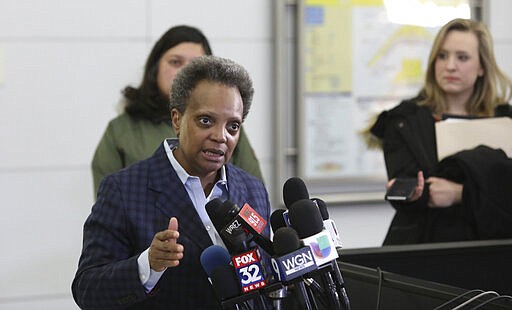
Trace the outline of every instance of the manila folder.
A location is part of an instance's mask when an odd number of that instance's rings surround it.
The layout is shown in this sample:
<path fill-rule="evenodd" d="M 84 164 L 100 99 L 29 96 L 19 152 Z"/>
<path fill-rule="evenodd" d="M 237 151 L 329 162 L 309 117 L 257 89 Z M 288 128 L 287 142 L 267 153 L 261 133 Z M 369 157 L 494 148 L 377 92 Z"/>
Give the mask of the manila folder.
<path fill-rule="evenodd" d="M 506 153 L 509 158 L 512 158 L 512 119 L 508 117 L 497 117 L 495 118 L 490 118 L 463 120 L 459 119 L 448 119 L 444 121 L 437 122 L 435 125 L 438 159 L 441 160 L 447 156 L 451 155 L 460 151 L 471 149 L 479 145 L 485 145 L 494 148 L 502 149 Z"/>

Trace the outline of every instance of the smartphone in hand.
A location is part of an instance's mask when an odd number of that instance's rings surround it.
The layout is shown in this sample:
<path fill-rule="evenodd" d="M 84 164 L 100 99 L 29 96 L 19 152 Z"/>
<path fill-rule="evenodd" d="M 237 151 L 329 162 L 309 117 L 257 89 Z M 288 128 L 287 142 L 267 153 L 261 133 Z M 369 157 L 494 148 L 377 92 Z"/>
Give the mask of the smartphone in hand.
<path fill-rule="evenodd" d="M 392 201 L 409 201 L 412 197 L 414 195 L 417 184 L 417 178 L 399 178 L 401 177 L 395 179 L 395 181 L 392 185 L 386 192 L 385 196 L 385 200 Z"/>

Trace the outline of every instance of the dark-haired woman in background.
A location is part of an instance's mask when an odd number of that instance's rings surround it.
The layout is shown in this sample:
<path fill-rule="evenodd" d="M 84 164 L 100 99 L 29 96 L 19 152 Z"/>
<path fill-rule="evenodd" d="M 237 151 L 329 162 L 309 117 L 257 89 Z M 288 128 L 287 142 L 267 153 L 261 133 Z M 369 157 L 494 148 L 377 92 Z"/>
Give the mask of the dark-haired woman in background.
<path fill-rule="evenodd" d="M 177 137 L 170 124 L 169 99 L 169 93 L 174 79 L 179 70 L 193 59 L 203 55 L 211 55 L 212 53 L 208 40 L 200 30 L 193 27 L 183 25 L 170 28 L 155 44 L 147 59 L 141 84 L 137 87 L 127 86 L 123 91 L 123 113 L 110 121 L 96 149 L 92 163 L 92 168 L 95 194 L 103 177 L 139 160 L 149 157 L 165 138 Z M 253 175 L 262 179 L 259 163 L 242 127 L 238 144 L 233 153 L 231 162 Z"/>

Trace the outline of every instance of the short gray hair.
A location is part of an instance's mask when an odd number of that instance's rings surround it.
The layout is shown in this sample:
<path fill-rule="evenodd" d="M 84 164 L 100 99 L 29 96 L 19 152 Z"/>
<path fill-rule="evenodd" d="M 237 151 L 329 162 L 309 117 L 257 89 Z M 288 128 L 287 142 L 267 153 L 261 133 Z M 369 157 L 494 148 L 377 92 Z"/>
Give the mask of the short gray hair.
<path fill-rule="evenodd" d="M 240 93 L 243 104 L 243 112 L 242 119 L 245 120 L 250 108 L 254 91 L 251 78 L 246 70 L 240 65 L 231 60 L 215 56 L 210 55 L 199 57 L 193 60 L 186 66 L 180 70 L 173 82 L 172 88 L 170 92 L 170 110 L 176 108 L 180 113 L 184 113 L 192 92 L 199 82 L 204 80 L 212 82 L 216 82 L 231 87 L 236 87 Z"/>

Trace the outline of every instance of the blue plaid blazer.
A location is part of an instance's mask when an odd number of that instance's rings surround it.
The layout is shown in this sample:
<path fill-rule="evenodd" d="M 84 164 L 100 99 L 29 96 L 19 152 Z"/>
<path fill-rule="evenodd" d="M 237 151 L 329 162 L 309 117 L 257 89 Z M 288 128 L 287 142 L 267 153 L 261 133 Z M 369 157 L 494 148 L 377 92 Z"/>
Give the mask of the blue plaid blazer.
<path fill-rule="evenodd" d="M 99 188 L 96 202 L 84 225 L 83 234 L 83 247 L 77 271 L 72 284 L 72 293 L 77 304 L 83 309 L 220 309 L 220 304 L 217 299 L 199 260 L 201 252 L 212 243 L 184 187 L 171 165 L 162 144 L 152 156 L 106 177 L 102 182 Z M 141 252 L 148 248 L 156 232 L 165 230 L 171 217 L 178 218 L 180 235 L 178 242 L 184 245 L 184 256 L 178 267 L 167 269 L 154 289 L 147 295 L 139 280 L 137 259 Z M 268 194 L 261 181 L 229 163 L 226 168 L 229 191 L 229 199 L 241 206 L 246 202 L 268 221 L 270 214 Z M 269 238 L 270 231 L 268 224 L 263 233 Z"/>

